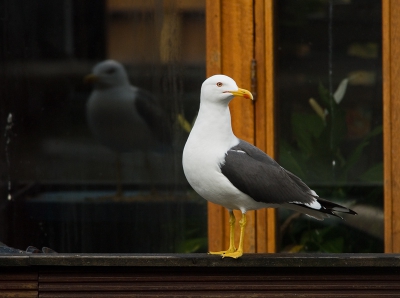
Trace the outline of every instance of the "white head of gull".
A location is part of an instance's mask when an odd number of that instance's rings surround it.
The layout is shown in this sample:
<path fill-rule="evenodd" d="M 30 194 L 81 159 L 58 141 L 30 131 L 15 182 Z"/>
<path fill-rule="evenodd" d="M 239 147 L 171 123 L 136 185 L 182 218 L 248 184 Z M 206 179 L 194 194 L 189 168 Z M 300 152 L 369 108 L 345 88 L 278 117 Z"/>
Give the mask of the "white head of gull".
<path fill-rule="evenodd" d="M 226 251 L 210 252 L 225 257 L 237 258 L 243 255 L 244 231 L 246 224 L 246 211 L 253 210 L 282 207 L 298 211 L 316 219 L 322 220 L 330 215 L 340 217 L 334 212 L 341 212 L 351 214 L 357 214 L 352 210 L 321 198 L 299 178 L 283 168 L 274 160 L 258 148 L 236 137 L 232 130 L 229 103 L 235 96 L 253 99 L 252 95 L 249 91 L 239 88 L 233 79 L 224 75 L 215 75 L 204 81 L 201 88 L 200 105 L 198 116 L 184 148 L 182 161 L 185 175 L 189 183 L 197 193 L 210 202 L 224 206 L 230 212 L 230 245 Z M 235 248 L 234 233 L 235 218 L 232 210 L 241 210 L 242 217 L 239 223 L 241 229 L 240 234 L 239 247 Z"/>

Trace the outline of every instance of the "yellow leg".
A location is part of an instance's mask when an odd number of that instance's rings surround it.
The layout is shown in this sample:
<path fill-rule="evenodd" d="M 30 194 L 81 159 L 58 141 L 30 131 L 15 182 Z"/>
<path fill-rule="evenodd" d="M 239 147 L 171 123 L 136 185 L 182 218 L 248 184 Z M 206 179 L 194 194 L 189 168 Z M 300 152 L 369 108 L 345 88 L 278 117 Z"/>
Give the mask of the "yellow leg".
<path fill-rule="evenodd" d="M 240 234 L 239 247 L 236 251 L 228 253 L 226 253 L 223 255 L 223 259 L 225 257 L 238 258 L 242 256 L 243 254 L 244 239 L 244 235 L 245 227 L 247 222 L 245 213 L 242 213 L 242 217 L 240 221 L 239 220 L 240 228 Z"/>
<path fill-rule="evenodd" d="M 209 252 L 209 254 L 213 254 L 220 255 L 224 256 L 226 253 L 231 253 L 236 251 L 234 238 L 235 220 L 236 220 L 234 215 L 233 212 L 234 211 L 229 211 L 230 215 L 229 223 L 230 229 L 230 244 L 228 250 L 225 251 Z"/>

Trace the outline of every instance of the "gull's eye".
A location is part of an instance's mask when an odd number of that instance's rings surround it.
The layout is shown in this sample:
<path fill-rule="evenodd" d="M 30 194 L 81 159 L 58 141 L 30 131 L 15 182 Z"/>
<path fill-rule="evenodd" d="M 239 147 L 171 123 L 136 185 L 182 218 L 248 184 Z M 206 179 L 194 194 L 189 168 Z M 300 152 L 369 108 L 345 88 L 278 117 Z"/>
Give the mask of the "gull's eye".
<path fill-rule="evenodd" d="M 216 85 L 219 87 L 221 87 L 223 84 L 220 82 L 219 81 Z"/>
<path fill-rule="evenodd" d="M 110 68 L 105 71 L 107 74 L 112 74 L 116 71 L 115 70 L 114 68 Z"/>

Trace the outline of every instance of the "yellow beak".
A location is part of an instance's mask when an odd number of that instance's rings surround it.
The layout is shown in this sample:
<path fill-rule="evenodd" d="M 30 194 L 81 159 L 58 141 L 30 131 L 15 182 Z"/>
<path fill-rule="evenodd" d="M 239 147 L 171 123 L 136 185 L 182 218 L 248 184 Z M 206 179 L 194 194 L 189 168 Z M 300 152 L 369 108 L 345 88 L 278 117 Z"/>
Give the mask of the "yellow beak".
<path fill-rule="evenodd" d="M 240 88 L 236 91 L 226 91 L 226 93 L 230 93 L 234 95 L 235 96 L 244 97 L 244 98 L 253 100 L 253 96 L 250 91 L 249 91 L 245 89 Z"/>
<path fill-rule="evenodd" d="M 97 78 L 99 77 L 93 74 L 89 74 L 90 75 L 86 75 L 84 78 L 84 83 L 86 84 L 90 83 L 94 83 L 97 82 L 99 78 Z"/>

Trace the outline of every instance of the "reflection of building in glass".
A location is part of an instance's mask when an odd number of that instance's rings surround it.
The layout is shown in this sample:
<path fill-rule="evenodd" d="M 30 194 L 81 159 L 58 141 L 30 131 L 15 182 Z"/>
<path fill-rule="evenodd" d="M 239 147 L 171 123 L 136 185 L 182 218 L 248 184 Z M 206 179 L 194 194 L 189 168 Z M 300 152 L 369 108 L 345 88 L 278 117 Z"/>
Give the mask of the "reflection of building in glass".
<path fill-rule="evenodd" d="M 148 1 L 111 1 L 107 1 L 107 51 L 108 57 L 122 62 L 137 63 L 153 63 L 158 62 L 165 63 L 177 61 L 189 64 L 198 64 L 204 63 L 205 51 L 205 41 L 204 18 L 205 1 L 161 1 L 161 5 L 154 7 L 152 2 Z"/>

